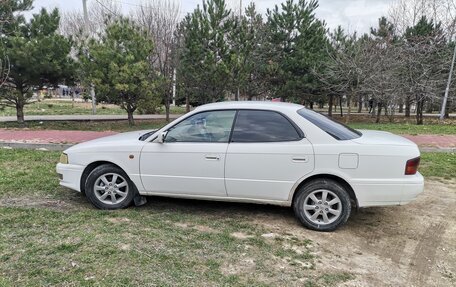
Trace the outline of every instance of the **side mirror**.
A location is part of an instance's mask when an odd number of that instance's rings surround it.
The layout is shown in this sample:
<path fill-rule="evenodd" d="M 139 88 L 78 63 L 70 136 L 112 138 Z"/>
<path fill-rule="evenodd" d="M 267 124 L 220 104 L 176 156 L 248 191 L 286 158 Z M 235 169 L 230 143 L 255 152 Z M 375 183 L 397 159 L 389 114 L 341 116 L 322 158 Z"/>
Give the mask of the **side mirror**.
<path fill-rule="evenodd" d="M 166 139 L 167 131 L 163 131 L 165 132 L 162 132 L 159 134 L 157 139 L 158 143 L 164 143 L 165 137 Z"/>

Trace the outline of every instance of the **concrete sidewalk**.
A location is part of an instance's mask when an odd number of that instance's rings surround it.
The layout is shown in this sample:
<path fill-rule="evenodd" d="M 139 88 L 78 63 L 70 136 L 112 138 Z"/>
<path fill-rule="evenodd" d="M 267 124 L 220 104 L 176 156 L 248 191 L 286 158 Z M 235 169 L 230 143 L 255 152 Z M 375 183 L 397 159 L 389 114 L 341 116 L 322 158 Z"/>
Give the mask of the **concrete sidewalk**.
<path fill-rule="evenodd" d="M 88 131 L 49 130 L 29 130 L 7 129 L 0 129 L 0 146 L 19 148 L 46 148 L 56 150 L 62 150 L 74 144 L 114 134 L 117 132 L 109 131 L 102 132 Z M 416 143 L 422 151 L 456 152 L 456 135 L 402 135 L 405 137 Z"/>
<path fill-rule="evenodd" d="M 35 116 L 25 116 L 25 121 L 105 121 L 124 120 L 128 120 L 127 115 L 37 115 Z M 167 117 L 164 115 L 135 115 L 134 118 L 136 120 L 163 120 Z M 16 116 L 0 116 L 0 122 L 13 122 L 17 121 Z M 170 119 L 175 119 L 183 115 L 175 114 L 170 114 Z"/>

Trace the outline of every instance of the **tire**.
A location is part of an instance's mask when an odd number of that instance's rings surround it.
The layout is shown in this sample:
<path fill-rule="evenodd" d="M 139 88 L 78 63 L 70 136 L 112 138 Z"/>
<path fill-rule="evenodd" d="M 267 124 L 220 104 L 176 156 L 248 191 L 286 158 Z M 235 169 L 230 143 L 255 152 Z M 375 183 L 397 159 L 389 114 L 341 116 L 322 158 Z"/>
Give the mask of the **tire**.
<path fill-rule="evenodd" d="M 343 186 L 333 180 L 327 179 L 316 179 L 304 185 L 298 190 L 293 203 L 294 212 L 296 216 L 304 226 L 312 230 L 327 232 L 335 230 L 347 222 L 351 212 L 351 202 L 348 193 Z"/>
<path fill-rule="evenodd" d="M 136 189 L 134 185 L 124 171 L 118 167 L 110 164 L 104 164 L 95 168 L 89 175 L 86 181 L 85 188 L 86 196 L 95 207 L 100 209 L 109 210 L 121 209 L 130 206 L 134 198 Z"/>

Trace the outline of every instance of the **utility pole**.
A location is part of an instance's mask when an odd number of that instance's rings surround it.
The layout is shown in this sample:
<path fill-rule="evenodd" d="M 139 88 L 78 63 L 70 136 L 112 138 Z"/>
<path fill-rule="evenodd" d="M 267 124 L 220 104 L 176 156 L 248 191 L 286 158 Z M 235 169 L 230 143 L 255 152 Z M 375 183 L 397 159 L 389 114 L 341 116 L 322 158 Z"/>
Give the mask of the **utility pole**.
<path fill-rule="evenodd" d="M 455 42 L 455 46 L 449 74 L 444 96 L 439 119 L 442 120 L 444 119 L 446 108 L 449 91 L 451 83 L 454 66 L 455 61 L 456 57 L 456 44 Z"/>
<path fill-rule="evenodd" d="M 172 96 L 172 106 L 175 106 L 176 104 L 176 68 L 174 68 L 173 73 L 173 79 Z"/>
<path fill-rule="evenodd" d="M 90 36 L 89 19 L 87 9 L 87 0 L 82 0 L 83 4 L 84 21 L 85 33 L 88 38 Z M 93 84 L 90 84 L 90 94 L 92 101 L 92 114 L 96 114 L 96 99 L 95 92 Z"/>
<path fill-rule="evenodd" d="M 235 97 L 235 100 L 238 101 L 240 100 L 240 93 L 239 82 L 239 78 L 238 81 L 237 93 Z M 241 21 L 242 17 L 242 0 L 240 0 L 239 18 L 239 22 Z M 239 57 L 238 60 L 239 62 Z"/>

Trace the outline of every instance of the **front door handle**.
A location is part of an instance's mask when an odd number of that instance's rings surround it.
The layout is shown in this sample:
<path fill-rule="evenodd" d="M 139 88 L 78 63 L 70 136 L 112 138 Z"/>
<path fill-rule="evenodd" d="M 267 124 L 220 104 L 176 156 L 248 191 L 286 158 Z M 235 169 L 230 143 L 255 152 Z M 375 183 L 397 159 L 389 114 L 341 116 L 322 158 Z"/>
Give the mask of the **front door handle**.
<path fill-rule="evenodd" d="M 206 155 L 205 158 L 207 160 L 220 160 L 220 157 L 216 155 Z"/>
<path fill-rule="evenodd" d="M 293 157 L 292 160 L 293 162 L 297 162 L 304 163 L 308 162 L 308 157 L 304 157 L 306 156 L 302 157 Z"/>

